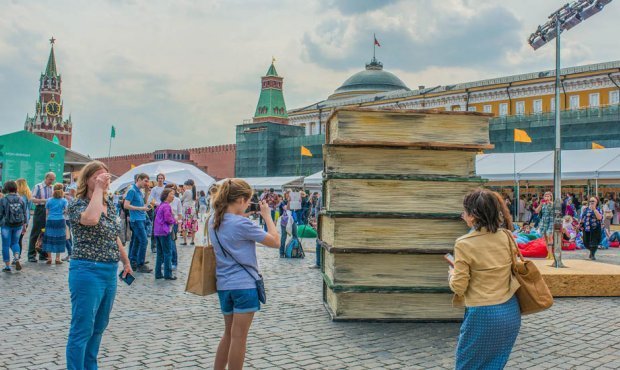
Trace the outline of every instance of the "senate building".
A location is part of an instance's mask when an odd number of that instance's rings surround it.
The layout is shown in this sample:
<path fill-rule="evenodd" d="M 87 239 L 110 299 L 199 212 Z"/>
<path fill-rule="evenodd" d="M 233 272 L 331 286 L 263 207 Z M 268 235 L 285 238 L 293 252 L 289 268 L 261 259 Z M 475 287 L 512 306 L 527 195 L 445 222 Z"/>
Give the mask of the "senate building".
<path fill-rule="evenodd" d="M 517 143 L 517 152 L 552 150 L 554 145 L 555 72 L 550 70 L 447 85 L 410 87 L 394 74 L 385 70 L 381 62 L 374 57 L 364 69 L 348 78 L 325 99 L 299 108 L 289 109 L 283 114 L 280 108 L 284 106 L 281 77 L 278 86 L 263 85 L 256 114 L 252 121 L 237 126 L 236 177 L 307 175 L 322 170 L 322 144 L 325 140 L 325 125 L 330 114 L 338 107 L 359 107 L 371 109 L 435 109 L 445 111 L 470 111 L 490 113 L 490 138 L 495 147 L 491 152 L 510 152 L 514 151 L 513 134 L 515 128 L 525 130 L 532 139 L 532 143 Z M 605 147 L 620 147 L 620 60 L 565 68 L 561 69 L 561 85 L 560 106 L 562 118 L 562 149 L 590 149 L 593 141 Z M 274 107 L 261 103 L 266 90 L 278 94 L 281 107 Z M 313 156 L 308 158 L 300 156 L 300 146 L 309 148 Z"/>

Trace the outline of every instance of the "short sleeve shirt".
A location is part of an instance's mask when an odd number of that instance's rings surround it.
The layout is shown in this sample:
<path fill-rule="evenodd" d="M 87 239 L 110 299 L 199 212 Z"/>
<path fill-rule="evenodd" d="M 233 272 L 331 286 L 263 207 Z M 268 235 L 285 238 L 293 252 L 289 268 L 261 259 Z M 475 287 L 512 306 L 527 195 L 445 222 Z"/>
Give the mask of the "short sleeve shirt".
<path fill-rule="evenodd" d="M 142 207 L 145 205 L 144 201 L 144 197 L 142 193 L 138 187 L 134 183 L 126 194 L 125 199 L 130 202 L 130 205 L 137 207 Z M 142 221 L 146 220 L 146 211 L 130 210 L 129 213 L 130 217 L 130 221 Z"/>
<path fill-rule="evenodd" d="M 256 254 L 256 243 L 263 242 L 267 234 L 264 230 L 249 219 L 245 217 L 229 213 L 226 213 L 216 235 L 213 228 L 213 217 L 209 223 L 209 236 L 214 248 L 216 259 L 217 290 L 251 289 L 256 288 L 256 279 L 258 279 L 258 266 Z M 237 261 L 245 266 L 252 276 L 247 272 L 228 255 L 232 254 Z M 217 236 L 228 253 L 224 254 L 218 242 Z"/>
<path fill-rule="evenodd" d="M 53 193 L 53 189 L 52 186 L 47 186 L 43 181 L 42 183 L 36 184 L 34 190 L 33 194 L 33 198 L 40 199 L 44 199 L 46 200 L 52 197 Z"/>
<path fill-rule="evenodd" d="M 596 219 L 596 214 L 588 207 L 586 207 L 584 211 L 582 213 L 582 220 L 584 229 L 587 233 L 593 230 L 601 227 L 601 220 Z M 597 210 L 600 213 L 602 213 L 600 209 L 598 207 Z"/>
<path fill-rule="evenodd" d="M 47 220 L 64 220 L 64 212 L 68 205 L 68 201 L 64 198 L 49 198 L 46 203 L 46 210 L 48 211 Z"/>
<path fill-rule="evenodd" d="M 88 199 L 78 198 L 69 204 L 68 209 L 69 221 L 72 227 L 73 239 L 74 244 L 71 259 L 84 260 L 99 262 L 118 262 L 120 258 L 120 254 L 116 240 L 120 233 L 120 223 L 117 217 L 115 207 L 113 203 L 110 199 L 106 199 L 107 209 L 107 213 L 102 214 L 97 225 L 91 226 L 82 225 L 80 222 L 81 214 L 86 211 L 89 203 Z"/>

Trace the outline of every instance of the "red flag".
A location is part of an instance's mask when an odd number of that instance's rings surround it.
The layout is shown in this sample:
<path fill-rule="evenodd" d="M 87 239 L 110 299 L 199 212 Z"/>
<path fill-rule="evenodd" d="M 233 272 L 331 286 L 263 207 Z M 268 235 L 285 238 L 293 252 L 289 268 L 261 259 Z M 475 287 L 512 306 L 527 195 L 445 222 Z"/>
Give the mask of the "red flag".
<path fill-rule="evenodd" d="M 377 46 L 381 47 L 381 46 L 377 39 L 376 38 L 375 36 L 374 38 L 374 44 Z"/>

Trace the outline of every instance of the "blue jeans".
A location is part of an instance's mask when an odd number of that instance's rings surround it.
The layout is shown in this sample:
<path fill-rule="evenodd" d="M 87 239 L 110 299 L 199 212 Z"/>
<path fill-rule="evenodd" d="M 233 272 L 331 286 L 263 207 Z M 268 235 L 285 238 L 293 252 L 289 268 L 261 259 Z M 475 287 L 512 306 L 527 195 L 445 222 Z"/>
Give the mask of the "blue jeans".
<path fill-rule="evenodd" d="M 2 252 L 3 262 L 10 262 L 11 255 L 10 254 L 10 250 L 12 250 L 14 255 L 19 255 L 20 253 L 19 241 L 21 232 L 23 228 L 22 226 L 13 227 L 5 226 L 1 226 Z"/>
<path fill-rule="evenodd" d="M 83 260 L 71 260 L 69 267 L 69 286 L 72 308 L 72 315 L 66 350 L 67 368 L 71 370 L 76 369 L 97 369 L 97 357 L 103 333 L 108 324 L 116 292 L 118 262 L 95 262 Z"/>
<path fill-rule="evenodd" d="M 131 263 L 140 266 L 144 265 L 145 261 L 146 252 L 146 248 L 148 243 L 146 225 L 146 220 L 141 220 L 139 221 L 130 221 L 131 226 L 132 230 L 132 246 L 130 249 L 130 254 L 129 258 Z"/>
<path fill-rule="evenodd" d="M 172 263 L 172 240 L 170 234 L 165 236 L 155 236 L 156 242 L 157 254 L 156 252 L 155 274 L 155 278 L 162 278 L 162 263 L 163 265 L 163 277 L 168 278 L 172 277 L 172 271 L 171 267 Z"/>
<path fill-rule="evenodd" d="M 319 267 L 321 266 L 321 247 L 318 237 L 316 240 L 316 266 Z"/>

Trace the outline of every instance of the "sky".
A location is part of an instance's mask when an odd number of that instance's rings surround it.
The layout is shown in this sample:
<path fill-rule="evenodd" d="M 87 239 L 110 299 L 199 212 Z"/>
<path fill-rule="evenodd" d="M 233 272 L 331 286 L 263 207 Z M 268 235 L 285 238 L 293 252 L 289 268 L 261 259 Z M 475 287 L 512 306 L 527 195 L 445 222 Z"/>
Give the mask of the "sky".
<path fill-rule="evenodd" d="M 254 114 L 260 90 L 260 77 L 266 73 L 273 56 L 278 73 L 284 77 L 284 91 L 287 108 L 299 108 L 325 99 L 351 75 L 363 69 L 372 56 L 373 32 L 381 44 L 376 52 L 385 69 L 395 74 L 411 88 L 458 83 L 551 69 L 554 65 L 554 46 L 549 44 L 534 52 L 527 44 L 527 37 L 567 0 L 383 0 L 180 0 L 34 1 L 0 0 L 3 15 L 0 21 L 0 135 L 22 129 L 27 114 L 33 115 L 38 94 L 38 81 L 48 59 L 51 37 L 56 38 L 55 50 L 58 69 L 61 74 L 65 117 L 71 112 L 73 124 L 73 149 L 93 157 L 107 155 L 111 125 L 115 126 L 117 135 L 112 144 L 112 155 L 148 152 L 159 149 L 176 149 L 235 143 L 235 127 Z M 562 41 L 562 67 L 620 60 L 617 36 L 619 29 L 620 5 L 620 1 L 610 3 L 602 12 L 564 34 Z"/>

